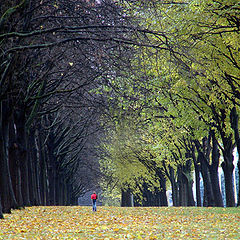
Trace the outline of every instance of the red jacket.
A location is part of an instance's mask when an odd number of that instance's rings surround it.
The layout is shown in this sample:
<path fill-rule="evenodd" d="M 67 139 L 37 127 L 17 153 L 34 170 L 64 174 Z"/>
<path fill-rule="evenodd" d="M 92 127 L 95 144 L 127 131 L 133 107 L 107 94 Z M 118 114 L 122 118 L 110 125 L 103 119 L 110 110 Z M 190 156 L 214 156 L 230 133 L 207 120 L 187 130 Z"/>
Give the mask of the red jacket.
<path fill-rule="evenodd" d="M 96 200 L 97 198 L 97 194 L 92 194 L 91 197 L 92 200 Z"/>

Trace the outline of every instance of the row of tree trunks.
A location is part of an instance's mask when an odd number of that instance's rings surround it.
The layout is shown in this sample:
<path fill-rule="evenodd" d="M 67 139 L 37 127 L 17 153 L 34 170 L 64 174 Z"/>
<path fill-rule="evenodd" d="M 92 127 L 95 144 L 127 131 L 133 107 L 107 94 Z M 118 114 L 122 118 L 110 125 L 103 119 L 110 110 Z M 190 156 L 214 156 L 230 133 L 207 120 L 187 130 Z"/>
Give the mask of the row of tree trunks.
<path fill-rule="evenodd" d="M 31 131 L 27 132 L 25 115 L 21 110 L 15 111 L 14 114 L 10 112 L 9 101 L 0 101 L 0 187 L 0 217 L 4 217 L 2 213 L 10 213 L 12 208 L 13 209 L 34 205 L 61 205 L 72 204 L 77 201 L 72 195 L 73 188 L 66 182 L 64 174 L 59 174 L 56 163 L 57 159 L 54 155 L 54 149 L 48 148 L 44 141 L 42 133 L 42 129 L 38 130 L 31 129 Z M 52 146 L 54 136 L 47 141 L 52 141 L 48 146 Z M 50 151 L 52 153 L 48 155 Z"/>
<path fill-rule="evenodd" d="M 239 157 L 240 151 L 240 142 L 239 129 L 238 120 L 239 122 L 239 117 L 236 110 L 236 107 L 234 106 L 231 111 L 230 115 L 231 127 L 232 128 L 234 132 L 234 136 L 237 149 L 238 155 Z M 237 202 L 237 206 L 240 206 L 240 188 L 239 186 L 238 198 Z M 240 176 L 240 159 L 238 156 L 238 164 L 237 162 L 238 172 Z M 240 178 L 239 176 L 239 181 L 238 185 L 240 186 Z"/>
<path fill-rule="evenodd" d="M 192 172 L 191 164 L 194 163 L 196 194 L 197 206 L 208 206 L 224 207 L 222 194 L 220 188 L 218 171 L 219 169 L 220 154 L 217 140 L 214 131 L 210 129 L 208 138 L 202 139 L 202 145 L 199 141 L 195 141 L 187 151 L 186 159 L 190 159 L 183 165 L 178 165 L 177 178 L 175 175 L 175 171 L 172 166 L 168 166 L 168 170 L 163 162 L 165 175 L 166 174 L 170 181 L 172 189 L 172 198 L 174 206 L 195 206 L 195 202 L 193 196 L 193 192 L 192 188 L 193 182 L 191 178 Z M 235 201 L 233 191 L 233 148 L 232 141 L 227 138 L 222 152 L 229 155 L 224 155 L 224 159 L 222 166 L 224 173 L 225 181 L 226 203 L 227 207 L 231 207 L 235 206 Z M 156 202 L 156 191 L 152 192 L 148 190 L 146 186 L 141 189 L 143 200 L 142 206 L 163 206 L 167 205 L 167 200 L 165 201 L 163 197 L 160 197 L 162 201 Z M 161 190 L 158 194 L 166 197 L 166 179 L 162 176 L 161 171 L 155 173 L 160 180 Z M 203 180 L 204 190 L 203 203 L 201 202 L 200 185 L 200 172 Z M 126 199 L 127 192 L 123 192 L 122 195 L 123 199 Z M 238 138 L 237 134 L 235 134 L 236 142 Z M 197 158 L 196 155 L 195 148 L 197 151 Z M 126 203 L 126 200 L 122 201 Z M 238 132 L 238 127 L 236 131 Z"/>
<path fill-rule="evenodd" d="M 220 155 L 217 142 L 214 131 L 211 130 L 209 133 L 209 137 L 203 139 L 202 144 L 198 141 L 194 141 L 198 153 L 197 160 L 198 161 L 194 160 L 195 164 L 193 165 L 196 167 L 200 166 L 200 171 L 203 179 L 204 189 L 203 206 L 210 206 L 223 207 L 223 202 L 222 195 L 220 189 L 218 173 Z M 199 193 L 199 189 L 197 193 L 196 191 L 197 198 L 200 198 Z M 192 157 L 195 158 L 195 154 L 192 150 Z M 211 162 L 210 159 L 210 151 L 211 153 Z M 195 172 L 197 172 L 196 169 L 195 167 Z M 197 205 L 200 206 L 202 205 Z"/>

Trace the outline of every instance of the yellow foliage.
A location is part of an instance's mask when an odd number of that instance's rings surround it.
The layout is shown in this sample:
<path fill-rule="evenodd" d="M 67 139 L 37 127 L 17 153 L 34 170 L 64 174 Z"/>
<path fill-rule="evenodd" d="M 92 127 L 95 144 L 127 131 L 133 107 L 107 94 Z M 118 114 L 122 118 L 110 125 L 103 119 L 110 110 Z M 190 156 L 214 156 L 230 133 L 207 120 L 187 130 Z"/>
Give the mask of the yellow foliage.
<path fill-rule="evenodd" d="M 73 207 L 55 206 L 49 207 L 29 207 L 24 210 L 13 211 L 13 213 L 4 215 L 5 219 L 0 221 L 0 239 L 8 239 L 15 240 L 24 239 L 31 240 L 39 239 L 43 240 L 58 239 L 99 239 L 97 240 L 116 239 L 240 239 L 240 234 L 238 230 L 240 217 L 240 212 L 236 209 L 202 208 L 185 208 L 181 207 L 177 208 L 171 207 L 168 208 L 164 207 L 158 208 L 154 207 L 144 208 L 140 207 L 134 208 L 104 207 L 98 207 L 98 212 L 92 212 L 91 207 L 85 207 L 75 206 Z"/>

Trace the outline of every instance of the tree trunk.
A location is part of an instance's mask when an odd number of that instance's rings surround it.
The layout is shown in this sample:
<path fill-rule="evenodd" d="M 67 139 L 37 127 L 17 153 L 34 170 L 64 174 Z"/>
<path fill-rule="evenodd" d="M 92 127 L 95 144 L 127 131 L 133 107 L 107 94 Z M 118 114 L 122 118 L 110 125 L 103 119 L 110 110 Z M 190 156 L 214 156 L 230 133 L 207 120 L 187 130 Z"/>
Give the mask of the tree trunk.
<path fill-rule="evenodd" d="M 33 174 L 33 168 L 31 154 L 31 150 L 29 149 L 28 167 L 28 171 L 29 183 L 29 197 L 31 205 L 35 205 L 34 187 Z"/>
<path fill-rule="evenodd" d="M 16 112 L 15 117 L 15 121 L 17 132 L 17 142 L 20 147 L 21 150 L 18 157 L 19 157 L 20 168 L 21 176 L 21 188 L 23 201 L 23 205 L 26 206 L 30 206 L 29 189 L 29 184 L 28 167 L 28 163 L 27 144 L 26 132 L 25 123 L 25 115 L 24 108 L 23 106 L 19 106 L 19 108 Z"/>
<path fill-rule="evenodd" d="M 200 207 L 202 206 L 201 199 L 200 184 L 200 164 L 199 166 L 198 162 L 194 162 L 195 179 L 196 189 L 196 194 L 197 206 Z"/>
<path fill-rule="evenodd" d="M 225 183 L 226 202 L 226 206 L 229 207 L 234 207 L 235 205 L 234 191 L 233 182 L 233 172 L 234 168 L 233 161 L 234 160 L 233 153 L 233 146 L 231 136 L 228 137 L 222 136 L 223 145 L 224 147 L 223 152 L 223 156 L 224 160 L 221 165 L 224 173 Z"/>
<path fill-rule="evenodd" d="M 10 175 L 12 184 L 13 198 L 15 203 L 14 205 L 18 206 L 15 208 L 19 208 L 23 207 L 23 203 L 21 191 L 20 184 L 19 182 L 21 177 L 20 174 L 20 168 L 17 156 L 18 156 L 19 148 L 16 137 L 13 120 L 10 121 L 9 130 L 10 145 L 9 150 L 9 163 Z"/>
<path fill-rule="evenodd" d="M 54 138 L 51 132 L 49 135 L 48 145 L 47 143 L 48 151 L 48 158 L 49 160 L 48 164 L 49 180 L 49 203 L 50 205 L 54 205 L 56 201 L 55 198 L 55 189 L 56 183 L 55 185 L 56 177 L 56 159 L 54 155 L 54 147 L 53 149 L 54 142 Z"/>
<path fill-rule="evenodd" d="M 60 205 L 60 186 L 59 181 L 59 177 L 57 174 L 55 182 L 55 205 L 58 205 L 56 206 Z"/>
<path fill-rule="evenodd" d="M 233 171 L 234 167 L 233 163 L 224 161 L 221 165 L 224 173 L 225 183 L 226 202 L 226 206 L 229 207 L 235 207 L 234 191 L 233 186 Z"/>
<path fill-rule="evenodd" d="M 30 131 L 30 135 L 29 137 L 30 139 L 28 148 L 29 150 L 29 166 L 30 166 L 29 170 L 30 194 L 30 200 L 33 205 L 35 205 L 35 206 L 40 204 L 40 201 L 38 195 L 37 175 L 37 152 L 35 138 L 35 132 L 33 129 Z"/>
<path fill-rule="evenodd" d="M 132 207 L 131 202 L 132 202 L 131 199 L 131 193 L 129 189 L 125 190 L 122 189 L 121 194 L 121 207 Z"/>
<path fill-rule="evenodd" d="M 40 178 L 41 171 L 40 170 L 40 149 L 39 149 L 40 147 L 38 143 L 38 137 L 37 130 L 34 137 L 34 139 L 35 153 L 36 161 L 34 162 L 35 172 L 36 189 L 37 199 L 38 205 L 42 205 L 41 196 Z"/>
<path fill-rule="evenodd" d="M 231 111 L 230 115 L 231 127 L 234 131 L 235 142 L 237 147 L 238 157 L 238 162 L 237 167 L 238 165 L 239 180 L 238 178 L 239 184 L 239 190 L 238 195 L 237 206 L 240 206 L 240 156 L 239 158 L 240 152 L 240 143 L 239 128 L 238 124 L 239 118 L 238 113 L 237 115 L 236 107 L 234 106 Z"/>
<path fill-rule="evenodd" d="M 47 179 L 46 170 L 47 172 L 46 165 L 46 157 L 45 146 L 43 146 L 43 143 L 41 131 L 41 127 L 38 128 L 38 133 L 39 155 L 39 165 L 40 177 L 39 182 L 40 188 L 41 204 L 44 206 L 48 205 L 47 204 Z"/>
<path fill-rule="evenodd" d="M 168 204 L 166 192 L 166 179 L 163 173 L 165 171 L 160 168 L 157 168 L 156 171 L 156 173 L 158 177 L 160 184 L 160 189 L 159 193 L 160 197 L 160 205 L 163 206 L 168 206 Z"/>
<path fill-rule="evenodd" d="M 188 204 L 188 189 L 186 177 L 184 176 L 182 166 L 181 166 L 179 167 L 178 168 L 178 177 L 179 193 L 179 206 L 187 206 Z"/>
<path fill-rule="evenodd" d="M 11 181 L 10 177 L 9 162 L 9 154 L 8 156 L 9 150 L 8 151 L 9 145 L 9 114 L 10 114 L 9 110 L 8 101 L 0 102 L 0 174 L 0 185 L 1 197 L 2 209 L 3 213 L 10 213 L 12 205 L 10 204 L 12 203 L 10 187 Z"/>
<path fill-rule="evenodd" d="M 202 175 L 204 187 L 204 198 L 203 196 L 204 201 L 203 202 L 203 206 L 214 206 L 214 198 L 213 193 L 212 186 L 209 169 L 209 157 L 206 149 L 205 142 L 206 142 L 203 138 L 203 146 L 198 142 L 200 141 L 195 141 L 195 144 L 198 152 L 197 163 L 198 161 L 201 165 L 200 166 L 200 170 Z M 207 142 L 210 144 L 210 141 Z"/>
<path fill-rule="evenodd" d="M 203 179 L 204 186 L 204 190 L 205 200 L 203 206 L 208 206 L 206 207 L 213 206 L 214 206 L 214 200 L 212 186 L 211 180 L 209 172 L 208 167 L 203 159 L 201 162 L 201 172 Z"/>
<path fill-rule="evenodd" d="M 169 166 L 171 167 L 169 167 L 170 179 L 172 190 L 172 196 L 173 206 L 179 206 L 178 193 L 177 184 L 175 180 L 174 174 L 174 170 L 173 167 Z"/>
<path fill-rule="evenodd" d="M 209 166 L 210 175 L 212 187 L 214 198 L 215 206 L 218 207 L 223 207 L 223 202 L 222 195 L 220 190 L 219 179 L 218 173 L 219 163 L 220 154 L 218 148 L 217 141 L 215 137 L 215 133 L 212 131 L 211 130 L 213 146 L 212 147 L 212 162 Z"/>
<path fill-rule="evenodd" d="M 160 185 L 160 194 L 159 192 L 160 196 L 160 203 L 161 205 L 159 206 L 168 206 L 168 203 L 166 193 L 166 180 L 164 177 L 162 180 L 161 178 Z"/>
<path fill-rule="evenodd" d="M 194 165 L 195 177 L 196 194 L 197 206 L 197 207 L 201 207 L 202 205 L 201 200 L 200 183 L 200 162 L 197 161 L 195 153 L 195 149 L 194 144 L 191 149 L 191 153 Z"/>
<path fill-rule="evenodd" d="M 237 164 L 238 168 L 238 182 L 239 180 L 238 189 L 238 199 L 237 204 L 238 208 L 240 205 L 240 162 L 238 159 L 238 166 Z"/>
<path fill-rule="evenodd" d="M 218 174 L 218 170 L 214 169 L 214 168 L 211 164 L 210 167 L 210 175 L 212 186 L 213 193 L 214 197 L 214 202 L 215 202 L 214 206 L 219 207 L 223 207 L 223 202 L 222 195 L 220 189 L 219 179 Z"/>
<path fill-rule="evenodd" d="M 183 167 L 184 172 L 183 172 L 186 179 L 187 189 L 187 197 L 188 201 L 187 205 L 190 206 L 195 206 L 195 202 L 194 200 L 192 187 L 193 183 L 192 176 L 192 172 L 191 168 L 192 162 L 191 160 L 187 160 L 186 164 L 184 165 L 184 169 Z M 190 157 L 191 156 L 190 152 L 188 152 L 187 155 L 187 157 Z"/>
<path fill-rule="evenodd" d="M 3 219 L 3 215 L 1 201 L 1 191 L 0 193 L 0 219 Z"/>

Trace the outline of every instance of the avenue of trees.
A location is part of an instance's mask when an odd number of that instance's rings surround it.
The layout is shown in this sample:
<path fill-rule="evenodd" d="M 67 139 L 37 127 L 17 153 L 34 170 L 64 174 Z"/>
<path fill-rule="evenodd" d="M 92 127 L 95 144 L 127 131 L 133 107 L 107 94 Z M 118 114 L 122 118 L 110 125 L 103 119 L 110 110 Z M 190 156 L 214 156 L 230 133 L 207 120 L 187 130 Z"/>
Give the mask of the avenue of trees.
<path fill-rule="evenodd" d="M 8 213 L 13 209 L 34 205 L 63 205 L 76 204 L 78 196 L 95 187 L 100 175 L 98 164 L 94 151 L 104 126 L 99 120 L 102 114 L 108 106 L 106 98 L 96 94 L 93 90 L 106 85 L 106 79 L 112 65 L 120 60 L 123 53 L 126 57 L 129 53 L 121 45 L 129 36 L 123 26 L 125 22 L 120 6 L 109 0 L 99 2 L 81 0 L 77 1 L 65 0 L 54 1 L 42 0 L 24 0 L 6 1 L 0 0 L 0 7 L 0 149 L 0 217 L 3 217 L 2 213 Z"/>
<path fill-rule="evenodd" d="M 122 194 L 122 206 L 131 206 L 131 193 L 136 201 L 134 205 L 153 206 L 166 206 L 166 191 L 169 183 L 172 188 L 173 206 L 195 206 L 192 189 L 194 172 L 196 188 L 196 206 L 216 206 L 220 207 L 224 206 L 219 181 L 218 170 L 220 166 L 224 173 L 225 189 L 221 189 L 226 194 L 226 206 L 231 207 L 235 206 L 233 179 L 234 164 L 233 150 L 240 152 L 239 139 L 239 92 L 240 88 L 239 15 L 240 8 L 239 1 L 210 1 L 132 1 L 128 6 L 128 12 L 139 21 L 139 25 L 145 29 L 145 40 L 151 48 L 141 46 L 135 58 L 131 60 L 132 69 L 136 68 L 134 73 L 130 72 L 123 77 L 117 77 L 113 82 L 113 88 L 122 93 L 111 113 L 115 118 L 106 140 L 102 147 L 108 154 L 103 155 L 102 169 L 106 176 L 105 189 L 118 188 L 118 192 Z M 200 194 L 200 174 L 203 180 L 204 188 L 203 203 Z M 240 205 L 240 195 L 238 191 L 237 205 Z M 237 167 L 239 172 L 240 164 L 239 159 Z"/>
<path fill-rule="evenodd" d="M 122 206 L 129 206 L 132 194 L 138 205 L 167 206 L 166 190 L 169 183 L 172 189 L 174 206 L 195 206 L 192 189 L 192 172 L 195 171 L 197 206 L 223 206 L 218 177 L 218 166 L 222 167 L 225 179 L 226 206 L 231 207 L 235 206 L 233 186 L 233 151 L 235 147 L 240 154 L 239 121 L 240 85 L 239 52 L 240 6 L 238 0 L 208 1 L 188 0 L 184 1 L 102 0 L 22 0 L 6 1 L 0 0 L 0 184 L 0 218 L 13 209 L 34 205 L 65 205 L 76 204 L 78 196 L 100 184 L 104 191 L 119 191 L 122 196 Z M 201 172 L 204 183 L 204 203 L 201 203 L 199 178 Z M 238 192 L 238 206 L 240 201 Z M 238 160 L 238 172 L 240 167 Z"/>

